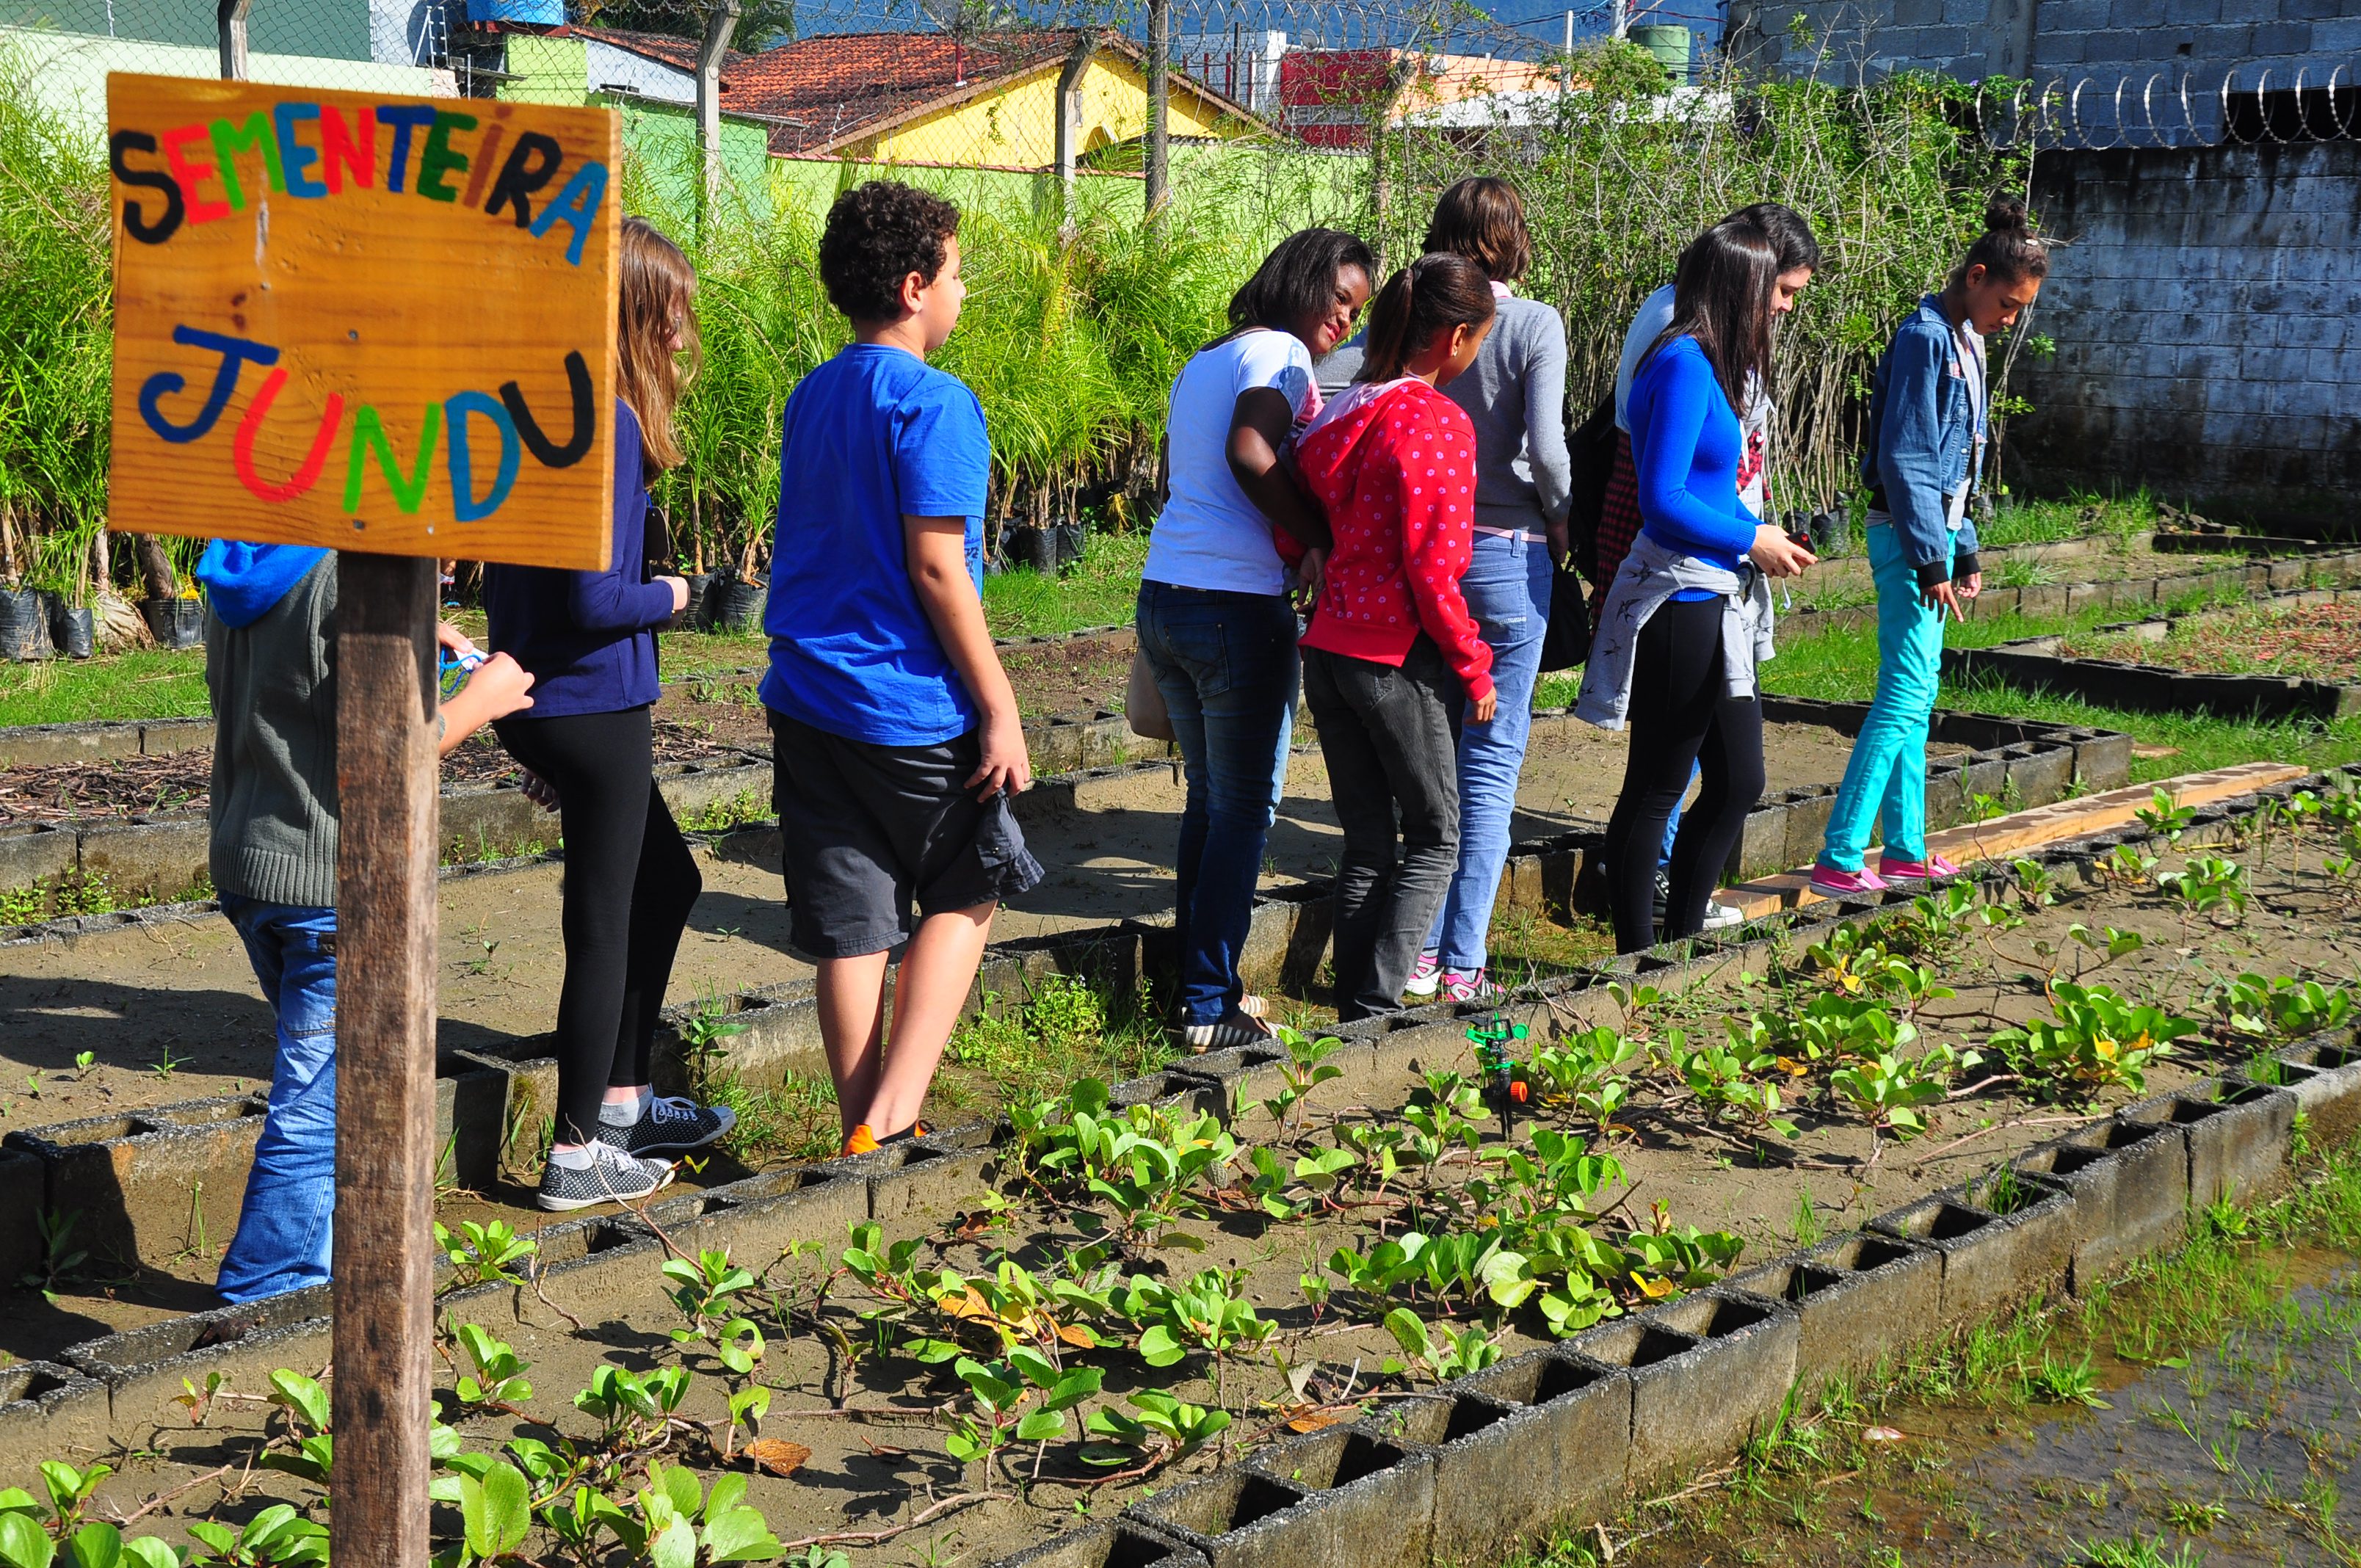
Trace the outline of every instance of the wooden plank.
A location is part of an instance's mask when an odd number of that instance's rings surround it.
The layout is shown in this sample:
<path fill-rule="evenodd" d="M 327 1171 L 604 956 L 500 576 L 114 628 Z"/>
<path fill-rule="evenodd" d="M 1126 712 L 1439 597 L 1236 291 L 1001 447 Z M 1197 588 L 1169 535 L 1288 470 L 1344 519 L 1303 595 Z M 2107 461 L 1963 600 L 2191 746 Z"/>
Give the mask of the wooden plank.
<path fill-rule="evenodd" d="M 339 556 L 337 655 L 339 838 L 337 1194 L 333 1250 L 333 1409 L 336 1459 L 330 1553 L 340 1568 L 416 1568 L 432 1557 L 428 1538 L 433 1319 L 434 1078 L 438 916 L 434 875 L 438 835 L 434 663 L 435 564 L 429 560 L 347 554 Z"/>
<path fill-rule="evenodd" d="M 620 119 L 612 111 L 470 100 L 437 100 L 112 72 L 108 86 L 115 275 L 110 524 L 126 529 L 598 570 L 610 552 L 620 202 Z"/>
<path fill-rule="evenodd" d="M 2294 765 L 2264 762 L 2241 764 L 2052 804 L 1928 835 L 1929 850 L 1964 866 L 2028 854 L 2057 843 L 2130 826 L 2151 804 L 2156 789 L 2169 791 L 2177 806 L 2195 807 L 2235 797 L 2305 775 L 2309 770 Z M 1725 888 L 1714 895 L 1716 901 L 1741 909 L 1749 918 L 1823 901 L 1810 887 L 1810 866 Z"/>

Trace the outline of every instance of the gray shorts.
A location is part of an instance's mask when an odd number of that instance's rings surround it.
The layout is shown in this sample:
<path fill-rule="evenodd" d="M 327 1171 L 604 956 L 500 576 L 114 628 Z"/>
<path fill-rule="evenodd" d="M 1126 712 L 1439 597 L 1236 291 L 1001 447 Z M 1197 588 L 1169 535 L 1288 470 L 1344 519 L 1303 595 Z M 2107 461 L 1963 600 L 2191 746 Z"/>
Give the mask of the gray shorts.
<path fill-rule="evenodd" d="M 980 738 L 975 730 L 937 746 L 893 747 L 846 739 L 774 711 L 767 714 L 774 736 L 774 805 L 779 817 L 794 947 L 815 958 L 851 958 L 887 950 L 907 940 L 917 918 L 1005 900 L 1037 886 L 1045 873 L 1026 846 L 1005 794 L 982 802 L 965 784 L 980 766 Z"/>

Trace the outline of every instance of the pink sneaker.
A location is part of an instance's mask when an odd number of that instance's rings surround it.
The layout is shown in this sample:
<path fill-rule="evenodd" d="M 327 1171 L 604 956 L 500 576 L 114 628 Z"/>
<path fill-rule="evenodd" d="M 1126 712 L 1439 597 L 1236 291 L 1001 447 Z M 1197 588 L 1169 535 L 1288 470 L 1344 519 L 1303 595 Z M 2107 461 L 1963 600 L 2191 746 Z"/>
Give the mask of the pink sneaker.
<path fill-rule="evenodd" d="M 1931 854 L 1922 861 L 1902 860 L 1881 856 L 1880 872 L 1887 881 L 1934 880 L 1960 874 L 1961 869 L 1938 854 Z"/>
<path fill-rule="evenodd" d="M 1816 862 L 1811 873 L 1810 885 L 1815 892 L 1825 897 L 1839 898 L 1884 891 L 1887 884 L 1878 874 L 1868 870 L 1866 866 L 1855 872 Z"/>
<path fill-rule="evenodd" d="M 1443 979 L 1438 952 L 1425 949 L 1420 955 L 1403 988 L 1406 995 L 1422 999 L 1431 998 L 1435 995 Z"/>
<path fill-rule="evenodd" d="M 1454 1003 L 1463 1003 L 1491 1000 L 1506 994 L 1505 989 L 1488 980 L 1488 970 L 1485 969 L 1466 972 L 1446 969 L 1442 971 L 1441 988 L 1445 998 Z"/>

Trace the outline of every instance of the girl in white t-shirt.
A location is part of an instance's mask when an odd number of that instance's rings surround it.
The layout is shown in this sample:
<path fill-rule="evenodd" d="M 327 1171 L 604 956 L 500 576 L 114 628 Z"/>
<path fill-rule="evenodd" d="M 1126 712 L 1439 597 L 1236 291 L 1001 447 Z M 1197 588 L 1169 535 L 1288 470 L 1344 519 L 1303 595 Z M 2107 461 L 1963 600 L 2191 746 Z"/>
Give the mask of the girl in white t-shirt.
<path fill-rule="evenodd" d="M 1283 530 L 1308 553 L 1298 580 L 1314 583 L 1330 538 L 1324 519 L 1285 460 L 1294 437 L 1319 409 L 1312 365 L 1347 338 L 1370 291 L 1374 258 L 1360 239 L 1335 230 L 1308 229 L 1283 240 L 1229 302 L 1230 332 L 1192 356 L 1174 382 L 1169 408 L 1165 501 L 1154 526 L 1136 615 L 1139 648 L 1169 711 L 1186 769 L 1187 793 L 1177 857 L 1176 923 L 1182 1040 L 1193 1052 L 1256 1042 L 1270 1036 L 1245 997 L 1237 972 L 1266 844 L 1282 786 L 1297 689 L 1296 619 L 1273 529 Z"/>

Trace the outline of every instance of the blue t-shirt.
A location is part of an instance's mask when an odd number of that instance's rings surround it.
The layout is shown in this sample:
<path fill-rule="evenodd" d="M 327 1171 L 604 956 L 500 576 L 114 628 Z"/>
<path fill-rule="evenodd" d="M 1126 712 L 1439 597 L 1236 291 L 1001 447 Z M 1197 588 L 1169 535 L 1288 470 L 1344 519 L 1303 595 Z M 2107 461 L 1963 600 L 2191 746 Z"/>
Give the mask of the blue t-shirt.
<path fill-rule="evenodd" d="M 982 406 L 966 384 L 899 348 L 853 343 L 804 378 L 790 396 L 784 415 L 781 490 L 764 628 L 771 640 L 771 666 L 759 692 L 767 707 L 838 736 L 890 747 L 934 745 L 961 736 L 979 722 L 976 706 L 928 621 L 909 578 L 903 517 L 963 517 L 969 571 L 981 594 L 983 532 L 990 459 Z"/>

